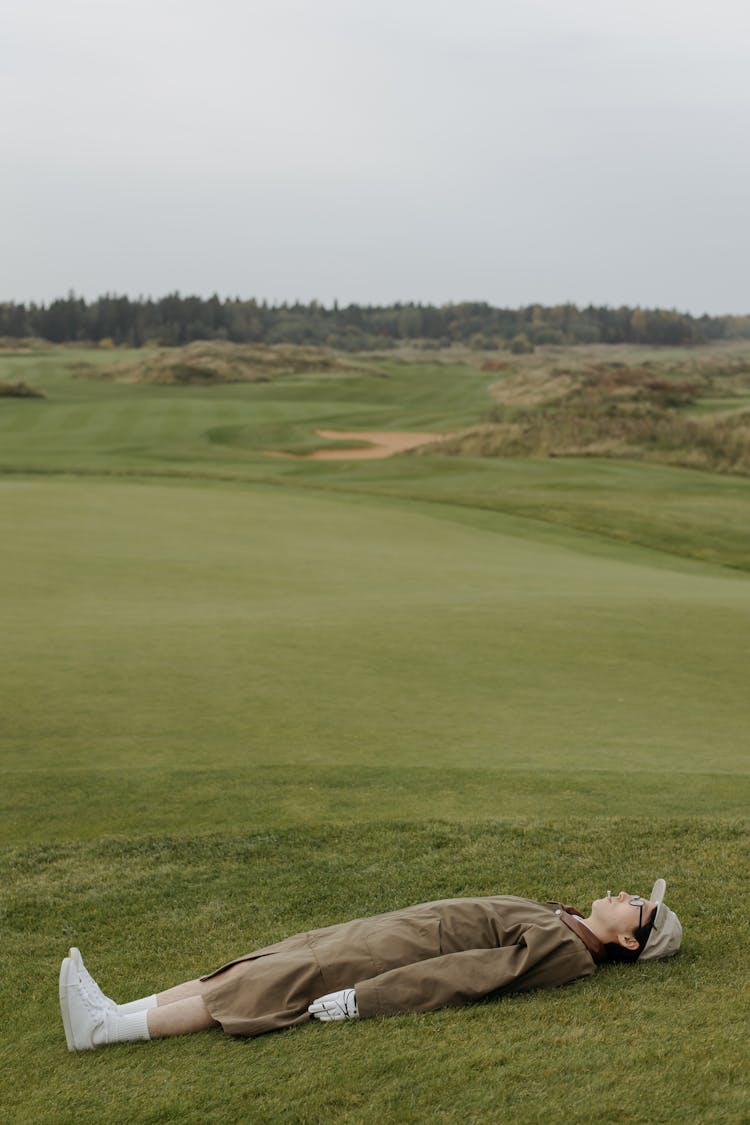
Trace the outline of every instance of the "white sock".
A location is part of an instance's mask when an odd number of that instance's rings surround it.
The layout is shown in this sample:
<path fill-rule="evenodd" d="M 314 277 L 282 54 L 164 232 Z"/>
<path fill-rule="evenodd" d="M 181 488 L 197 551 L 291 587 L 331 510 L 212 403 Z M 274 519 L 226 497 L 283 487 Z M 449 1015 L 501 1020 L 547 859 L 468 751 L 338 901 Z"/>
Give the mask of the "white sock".
<path fill-rule="evenodd" d="M 140 1012 L 144 1012 L 157 1006 L 157 994 L 152 995 L 123 1004 L 117 1005 L 117 1015 L 124 1016 Z"/>
<path fill-rule="evenodd" d="M 102 1028 L 94 1034 L 94 1045 L 98 1046 L 120 1042 L 150 1039 L 147 1020 L 147 1011 L 143 1011 L 122 1015 L 110 1012 L 106 1013 Z"/>

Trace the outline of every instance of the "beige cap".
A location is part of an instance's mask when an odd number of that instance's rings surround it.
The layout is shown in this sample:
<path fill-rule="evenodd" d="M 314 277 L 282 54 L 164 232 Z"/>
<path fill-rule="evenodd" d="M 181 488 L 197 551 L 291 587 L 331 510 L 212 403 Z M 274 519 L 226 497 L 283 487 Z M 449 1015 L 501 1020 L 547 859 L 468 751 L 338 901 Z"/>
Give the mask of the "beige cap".
<path fill-rule="evenodd" d="M 663 900 L 666 887 L 665 879 L 658 879 L 654 885 L 648 900 L 658 903 L 651 932 L 643 949 L 638 958 L 639 961 L 645 961 L 666 958 L 676 953 L 680 947 L 682 935 L 682 926 L 676 914 L 666 906 Z"/>

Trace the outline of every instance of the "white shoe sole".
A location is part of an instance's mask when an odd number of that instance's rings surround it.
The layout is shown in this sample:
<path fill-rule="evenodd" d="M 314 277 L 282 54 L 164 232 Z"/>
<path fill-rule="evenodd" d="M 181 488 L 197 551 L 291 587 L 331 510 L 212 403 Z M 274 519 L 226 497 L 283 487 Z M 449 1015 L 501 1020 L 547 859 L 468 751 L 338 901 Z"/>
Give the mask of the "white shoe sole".
<path fill-rule="evenodd" d="M 68 1050 L 74 1053 L 76 1049 L 73 1037 L 68 1004 L 68 986 L 70 975 L 76 971 L 74 962 L 67 956 L 62 962 L 59 979 L 59 998 L 62 1018 Z"/>

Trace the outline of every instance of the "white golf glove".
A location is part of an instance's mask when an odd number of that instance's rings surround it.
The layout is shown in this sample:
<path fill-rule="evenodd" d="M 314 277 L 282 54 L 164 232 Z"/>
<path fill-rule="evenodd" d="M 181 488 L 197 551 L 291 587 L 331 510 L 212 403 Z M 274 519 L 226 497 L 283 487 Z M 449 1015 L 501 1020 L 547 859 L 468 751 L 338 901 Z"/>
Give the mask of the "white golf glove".
<path fill-rule="evenodd" d="M 308 1011 L 312 1017 L 321 1021 L 331 1021 L 358 1018 L 358 1013 L 355 990 L 352 988 L 332 993 L 319 998 L 308 1007 Z"/>

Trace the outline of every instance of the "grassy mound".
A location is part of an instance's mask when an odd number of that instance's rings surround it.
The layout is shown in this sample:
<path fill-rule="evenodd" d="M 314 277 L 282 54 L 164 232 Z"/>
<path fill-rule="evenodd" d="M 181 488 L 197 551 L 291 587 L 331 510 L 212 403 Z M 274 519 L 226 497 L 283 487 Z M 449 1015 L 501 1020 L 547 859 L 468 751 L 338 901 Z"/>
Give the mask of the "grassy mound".
<path fill-rule="evenodd" d="M 49 351 L 55 347 L 49 341 L 36 337 L 22 337 L 0 336 L 0 352 L 6 353 L 20 353 L 25 354 L 43 351 Z"/>
<path fill-rule="evenodd" d="M 495 384 L 491 390 L 495 403 L 489 414 L 489 421 L 464 431 L 440 446 L 440 452 L 455 455 L 512 457 L 596 456 L 637 458 L 719 472 L 750 474 L 750 364 L 741 357 L 717 357 L 714 361 L 648 363 L 636 367 L 614 362 L 563 368 L 535 359 L 533 364 Z M 422 452 L 436 452 L 435 447 L 423 447 Z"/>
<path fill-rule="evenodd" d="M 122 382 L 170 385 L 209 385 L 233 383 L 263 383 L 291 374 L 329 373 L 334 374 L 383 375 L 371 365 L 341 357 L 333 351 L 325 348 L 288 345 L 240 345 L 227 342 L 206 342 L 198 341 L 180 348 L 166 350 L 129 364 L 117 364 L 96 373 Z"/>
<path fill-rule="evenodd" d="M 44 394 L 21 381 L 14 383 L 0 381 L 0 397 L 29 398 L 45 398 Z"/>

